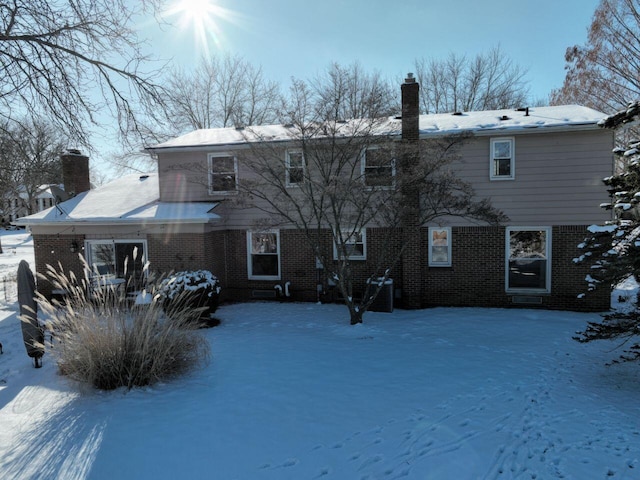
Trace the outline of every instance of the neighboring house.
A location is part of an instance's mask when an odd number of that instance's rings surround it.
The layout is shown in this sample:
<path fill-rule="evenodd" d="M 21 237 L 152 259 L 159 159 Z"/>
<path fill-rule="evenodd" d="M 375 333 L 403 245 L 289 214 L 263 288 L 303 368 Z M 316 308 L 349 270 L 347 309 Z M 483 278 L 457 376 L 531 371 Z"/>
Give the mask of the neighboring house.
<path fill-rule="evenodd" d="M 35 194 L 31 200 L 23 187 L 19 189 L 18 194 L 5 199 L 3 203 L 3 207 L 0 214 L 0 217 L 4 219 L 4 223 L 11 223 L 20 218 L 30 214 L 40 212 L 51 207 L 60 202 L 68 199 L 68 195 L 64 192 L 64 185 L 48 184 L 37 187 Z"/>
<path fill-rule="evenodd" d="M 609 199 L 601 180 L 613 172 L 613 134 L 597 124 L 605 115 L 579 105 L 450 114 L 420 115 L 409 137 L 429 138 L 450 133 L 469 132 L 475 134 L 462 148 L 462 159 L 456 168 L 460 176 L 472 184 L 479 198 L 487 197 L 510 218 L 504 226 L 485 226 L 462 220 L 419 227 L 419 238 L 403 253 L 407 260 L 392 271 L 398 305 L 411 308 L 425 306 L 540 306 L 545 308 L 598 311 L 609 308 L 608 291 L 580 298 L 588 270 L 572 262 L 588 225 L 609 219 L 599 204 Z M 158 174 L 127 176 L 95 190 L 82 193 L 57 207 L 21 219 L 16 223 L 32 227 L 37 271 L 44 271 L 46 264 L 61 262 L 65 268 L 80 272 L 82 265 L 75 250 L 82 250 L 87 261 L 117 276 L 124 276 L 123 258 L 142 251 L 153 271 L 209 269 L 219 277 L 227 300 L 242 300 L 271 297 L 286 289 L 294 300 L 311 301 L 335 298 L 301 232 L 285 228 L 261 230 L 256 227 L 259 215 L 234 203 L 238 180 L 249 173 L 246 164 L 251 161 L 250 142 L 269 142 L 281 148 L 285 162 L 284 181 L 295 185 L 305 164 L 298 150 L 288 147 L 291 139 L 287 126 L 267 126 L 241 130 L 232 128 L 199 130 L 148 149 L 158 160 Z M 377 229 L 373 225 L 354 240 L 352 259 L 358 273 L 360 291 L 374 266 L 368 264 L 367 252 L 377 248 Z M 380 129 L 380 135 L 400 135 L 410 111 L 417 111 L 417 104 L 403 107 L 406 119 L 389 118 Z M 417 84 L 410 79 L 404 84 L 415 90 L 417 103 Z M 49 287 L 43 283 L 39 288 L 47 295 Z"/>

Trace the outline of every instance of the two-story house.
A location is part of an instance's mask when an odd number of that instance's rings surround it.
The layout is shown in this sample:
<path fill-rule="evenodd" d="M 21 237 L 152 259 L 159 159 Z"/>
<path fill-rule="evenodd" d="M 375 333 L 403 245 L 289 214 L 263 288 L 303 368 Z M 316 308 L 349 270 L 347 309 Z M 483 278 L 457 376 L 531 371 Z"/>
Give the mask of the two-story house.
<path fill-rule="evenodd" d="M 417 115 L 417 83 L 409 77 L 403 86 L 403 118 L 388 118 L 375 133 L 381 137 L 427 139 L 455 133 L 473 134 L 464 144 L 455 169 L 459 176 L 473 186 L 478 197 L 487 198 L 509 218 L 501 226 L 484 225 L 457 218 L 438 219 L 438 223 L 419 225 L 410 248 L 402 252 L 407 259 L 392 272 L 399 306 L 540 306 L 545 308 L 600 311 L 609 308 L 608 292 L 603 291 L 581 298 L 587 269 L 572 262 L 588 225 L 608 220 L 599 204 L 609 200 L 601 180 L 612 173 L 613 132 L 597 127 L 604 114 L 578 105 L 430 115 Z M 46 264 L 62 263 L 65 268 L 80 273 L 83 267 L 77 253 L 82 253 L 88 263 L 118 276 L 125 276 L 124 259 L 136 253 L 138 271 L 143 257 L 154 271 L 209 269 L 220 278 L 226 299 L 243 300 L 272 297 L 285 290 L 293 300 L 310 301 L 330 297 L 330 287 L 318 271 L 318 260 L 299 231 L 286 225 L 262 230 L 256 212 L 234 201 L 240 179 L 249 174 L 256 144 L 270 144 L 282 152 L 282 181 L 293 186 L 301 179 L 306 162 L 285 124 L 238 129 L 233 128 L 198 130 L 147 149 L 157 159 L 158 173 L 126 176 L 99 188 L 82 193 L 54 208 L 20 219 L 17 223 L 32 227 L 37 270 L 44 272 Z M 360 289 L 373 268 L 366 253 L 379 247 L 375 224 L 353 239 L 353 263 L 358 265 Z M 65 159 L 70 165 L 87 157 L 78 156 Z M 48 285 L 40 285 L 46 295 Z"/>
<path fill-rule="evenodd" d="M 63 185 L 53 184 L 45 184 L 37 187 L 31 196 L 27 193 L 24 187 L 20 188 L 17 194 L 7 196 L 2 203 L 2 207 L 0 210 L 0 216 L 2 219 L 2 225 L 11 223 L 21 217 L 37 212 L 43 211 L 68 198 Z"/>

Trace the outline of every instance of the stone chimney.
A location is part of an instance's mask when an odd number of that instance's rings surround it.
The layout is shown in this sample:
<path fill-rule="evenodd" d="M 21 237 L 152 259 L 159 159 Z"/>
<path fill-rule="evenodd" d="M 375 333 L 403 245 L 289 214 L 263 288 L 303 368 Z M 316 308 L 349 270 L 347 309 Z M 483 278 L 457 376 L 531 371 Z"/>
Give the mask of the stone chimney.
<path fill-rule="evenodd" d="M 402 112 L 402 140 L 417 141 L 419 137 L 419 84 L 415 79 L 412 73 L 408 73 L 404 83 L 401 86 Z"/>
<path fill-rule="evenodd" d="M 61 157 L 63 179 L 65 192 L 71 197 L 90 189 L 89 168 L 89 157 L 82 154 L 79 150 L 68 149 Z"/>

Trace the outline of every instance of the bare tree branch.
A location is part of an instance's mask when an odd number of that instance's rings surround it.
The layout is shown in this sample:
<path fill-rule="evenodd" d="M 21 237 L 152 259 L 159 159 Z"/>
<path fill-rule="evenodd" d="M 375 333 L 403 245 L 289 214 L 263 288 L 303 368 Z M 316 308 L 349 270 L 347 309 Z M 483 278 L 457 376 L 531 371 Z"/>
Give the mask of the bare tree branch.
<path fill-rule="evenodd" d="M 471 111 L 521 107 L 527 104 L 528 90 L 525 78 L 527 71 L 517 65 L 505 55 L 498 45 L 486 54 L 480 54 L 472 59 L 452 53 L 445 60 L 419 58 L 415 61 L 416 79 L 424 86 L 420 93 L 421 113 L 443 113 L 459 111 Z"/>
<path fill-rule="evenodd" d="M 88 136 L 88 123 L 99 124 L 99 114 L 107 108 L 117 118 L 123 138 L 139 127 L 140 113 L 153 116 L 161 107 L 164 96 L 161 87 L 154 82 L 158 72 L 144 70 L 144 65 L 151 60 L 143 51 L 143 46 L 132 27 L 132 21 L 146 9 L 159 6 L 160 0 L 133 3 L 125 0 L 68 0 L 57 2 L 42 0 L 16 0 L 0 3 L 0 69 L 3 81 L 0 85 L 0 116 L 6 119 L 14 118 L 17 112 L 24 114 L 34 112 L 45 115 L 59 128 L 81 145 L 91 148 Z"/>

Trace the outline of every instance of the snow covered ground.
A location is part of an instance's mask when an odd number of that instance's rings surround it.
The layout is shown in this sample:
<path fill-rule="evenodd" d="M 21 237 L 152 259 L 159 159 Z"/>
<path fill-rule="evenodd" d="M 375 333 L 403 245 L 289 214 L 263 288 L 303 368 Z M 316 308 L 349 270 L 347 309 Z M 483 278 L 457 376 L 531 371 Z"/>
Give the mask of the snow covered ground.
<path fill-rule="evenodd" d="M 0 340 L 5 346 L 0 359 L 0 478 L 5 479 L 305 479 L 640 479 L 640 367 L 636 364 L 604 365 L 618 355 L 613 343 L 578 344 L 570 336 L 599 315 L 533 310 L 467 309 L 444 308 L 365 314 L 365 325 L 349 327 L 345 308 L 337 305 L 260 303 L 227 305 L 217 310 L 223 325 L 202 332 L 211 342 L 212 362 L 186 378 L 145 389 L 109 392 L 80 391 L 57 374 L 50 355 L 45 355 L 43 369 L 34 370 L 22 344 L 16 304 L 0 302 Z M 30 239 L 24 232 L 3 232 L 0 274 L 16 269 L 21 258 L 34 265 Z"/>

